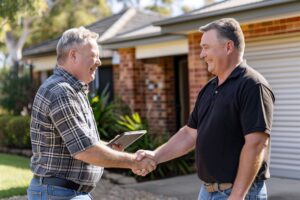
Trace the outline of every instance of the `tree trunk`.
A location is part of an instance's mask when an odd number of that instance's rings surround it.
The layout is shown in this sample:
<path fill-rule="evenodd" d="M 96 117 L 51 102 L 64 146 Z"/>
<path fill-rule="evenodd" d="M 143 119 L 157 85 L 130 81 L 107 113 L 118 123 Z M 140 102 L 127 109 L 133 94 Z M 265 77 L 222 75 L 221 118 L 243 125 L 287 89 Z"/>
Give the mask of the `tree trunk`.
<path fill-rule="evenodd" d="M 26 40 L 30 32 L 29 28 L 30 24 L 33 19 L 34 18 L 24 18 L 23 21 L 23 26 L 22 35 L 18 39 L 14 37 L 12 31 L 6 32 L 5 37 L 5 41 L 8 52 L 8 58 L 7 60 L 8 64 L 14 67 L 14 71 L 18 72 L 19 68 L 19 63 L 22 58 L 22 50 Z"/>

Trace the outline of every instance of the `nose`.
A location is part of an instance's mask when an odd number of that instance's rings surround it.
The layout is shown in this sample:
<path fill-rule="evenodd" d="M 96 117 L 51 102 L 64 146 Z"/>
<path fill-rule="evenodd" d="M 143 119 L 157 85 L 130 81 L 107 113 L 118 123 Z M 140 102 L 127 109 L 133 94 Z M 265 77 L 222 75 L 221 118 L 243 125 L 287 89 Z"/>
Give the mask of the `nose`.
<path fill-rule="evenodd" d="M 206 55 L 204 50 L 203 47 L 200 51 L 200 58 L 203 59 Z"/>
<path fill-rule="evenodd" d="M 102 65 L 100 58 L 98 58 L 96 62 L 98 68 L 99 67 Z"/>

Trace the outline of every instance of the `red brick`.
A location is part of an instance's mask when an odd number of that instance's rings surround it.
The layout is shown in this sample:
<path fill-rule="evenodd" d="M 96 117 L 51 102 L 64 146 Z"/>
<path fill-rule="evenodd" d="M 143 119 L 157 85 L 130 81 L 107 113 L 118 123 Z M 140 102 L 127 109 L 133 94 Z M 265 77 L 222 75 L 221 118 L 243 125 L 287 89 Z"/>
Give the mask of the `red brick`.
<path fill-rule="evenodd" d="M 196 32 L 188 35 L 189 45 L 188 59 L 189 79 L 189 88 L 190 110 L 192 111 L 195 102 L 199 91 L 200 91 L 202 86 L 207 82 L 209 76 L 207 70 L 206 64 L 200 59 L 200 54 L 201 50 L 200 46 L 201 36 L 202 35 L 200 32 Z M 205 78 L 200 78 L 199 73 Z"/>

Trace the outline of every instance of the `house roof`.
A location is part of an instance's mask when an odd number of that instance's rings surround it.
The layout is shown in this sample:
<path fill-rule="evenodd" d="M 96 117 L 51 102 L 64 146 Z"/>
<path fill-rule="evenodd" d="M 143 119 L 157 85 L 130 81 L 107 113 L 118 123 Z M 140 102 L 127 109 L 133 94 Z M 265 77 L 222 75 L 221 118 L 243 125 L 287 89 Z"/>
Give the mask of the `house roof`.
<path fill-rule="evenodd" d="M 156 14 L 143 12 L 133 8 L 129 8 L 131 9 L 124 10 L 119 13 L 106 18 L 100 20 L 96 22 L 86 26 L 86 28 L 90 30 L 99 34 L 100 35 L 99 42 L 114 36 L 119 33 L 123 33 L 136 28 L 160 19 L 162 19 L 162 17 Z M 47 54 L 52 53 L 56 51 L 56 46 L 61 36 L 57 37 L 57 38 L 43 42 L 39 44 L 26 49 L 22 52 L 24 56 L 35 56 Z"/>
<path fill-rule="evenodd" d="M 197 30 L 199 26 L 206 24 L 214 20 L 226 17 L 233 17 L 237 19 L 241 22 L 247 22 L 255 20 L 263 20 L 269 17 L 280 17 L 299 13 L 300 5 L 300 1 L 292 0 L 245 0 L 241 1 L 233 0 L 226 0 L 224 1 L 215 3 L 192 11 L 183 15 L 153 22 L 147 26 L 143 26 L 134 30 L 128 32 L 124 32 L 101 42 L 102 46 L 107 49 L 121 48 L 126 47 L 148 44 L 177 39 L 182 39 L 187 32 Z"/>
<path fill-rule="evenodd" d="M 229 13 L 237 11 L 241 12 L 241 11 L 250 9 L 263 7 L 286 2 L 291 2 L 296 0 L 244 0 L 240 1 L 234 0 L 225 0 L 220 2 L 214 3 L 192 11 L 183 15 L 171 18 L 154 23 L 154 25 L 161 26 L 173 24 L 200 18 L 205 17 L 222 14 L 225 13 Z"/>
<path fill-rule="evenodd" d="M 184 15 L 163 20 L 158 22 L 154 22 L 153 25 L 160 26 L 162 27 L 162 33 L 186 33 L 197 30 L 201 26 L 218 19 L 222 18 L 231 17 L 237 19 L 241 24 L 248 23 L 267 21 L 277 19 L 290 17 L 299 16 L 300 2 L 299 0 L 245 0 L 241 1 L 233 0 L 228 0 L 216 3 L 193 11 Z"/>
<path fill-rule="evenodd" d="M 148 24 L 150 25 L 143 26 L 133 30 L 127 32 L 121 33 L 117 35 L 116 36 L 102 42 L 101 44 L 104 44 L 114 42 L 118 42 L 126 40 L 130 40 L 133 39 L 133 40 L 141 38 L 146 38 L 161 35 L 161 27 L 155 26 L 151 25 L 153 24 Z"/>
<path fill-rule="evenodd" d="M 186 14 L 187 15 L 192 15 L 204 13 L 216 11 L 224 9 L 228 9 L 234 7 L 242 6 L 264 1 L 265 0 L 244 0 L 240 1 L 232 0 L 225 0 L 223 1 L 214 3 L 192 11 Z"/>
<path fill-rule="evenodd" d="M 136 46 L 146 44 L 150 44 L 154 43 L 170 41 L 174 40 L 185 39 L 186 37 L 185 35 L 181 34 L 165 34 L 161 33 L 161 27 L 157 26 L 153 26 L 152 24 L 148 24 L 150 25 L 143 26 L 133 30 L 119 34 L 107 40 L 105 40 L 100 43 L 103 48 L 108 49 L 116 49 L 120 48 Z"/>

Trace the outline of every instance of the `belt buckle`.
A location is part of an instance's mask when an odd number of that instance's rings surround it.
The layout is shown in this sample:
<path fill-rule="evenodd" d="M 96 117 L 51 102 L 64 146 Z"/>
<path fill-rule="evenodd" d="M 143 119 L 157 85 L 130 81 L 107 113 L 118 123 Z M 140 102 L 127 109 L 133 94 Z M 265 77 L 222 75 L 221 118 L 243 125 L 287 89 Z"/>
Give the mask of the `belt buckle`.
<path fill-rule="evenodd" d="M 222 182 L 221 184 L 217 183 L 216 182 L 217 188 L 218 193 L 219 192 L 223 192 L 225 190 L 221 190 L 221 187 L 220 189 Z"/>
<path fill-rule="evenodd" d="M 220 183 L 214 182 L 216 183 L 204 183 L 204 186 L 207 192 L 211 193 L 214 192 L 222 192 L 232 187 L 232 184 L 231 186 L 229 185 L 228 185 L 229 187 L 226 186 L 227 183 Z M 225 187 L 222 187 L 223 186 Z"/>
<path fill-rule="evenodd" d="M 218 187 L 217 188 L 219 192 L 222 192 L 228 189 L 232 188 L 232 184 L 230 183 L 222 183 L 218 184 Z M 224 185 L 223 189 L 221 188 L 223 184 L 223 187 Z"/>
<path fill-rule="evenodd" d="M 216 183 L 204 183 L 204 188 L 205 186 L 206 191 L 210 193 L 215 191 L 214 184 Z"/>

